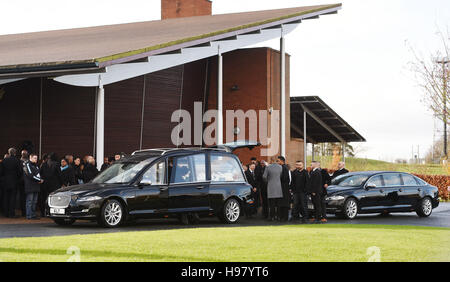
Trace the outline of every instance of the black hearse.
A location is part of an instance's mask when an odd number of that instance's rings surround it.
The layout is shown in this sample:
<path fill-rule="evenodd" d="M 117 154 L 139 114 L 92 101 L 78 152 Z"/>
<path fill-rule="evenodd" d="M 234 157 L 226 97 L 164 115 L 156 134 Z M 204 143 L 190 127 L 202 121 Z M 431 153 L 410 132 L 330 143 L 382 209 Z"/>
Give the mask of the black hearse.
<path fill-rule="evenodd" d="M 106 227 L 116 227 L 128 220 L 144 218 L 176 216 L 187 223 L 189 219 L 193 220 L 203 216 L 210 216 L 214 215 L 226 223 L 236 223 L 246 206 L 253 203 L 251 196 L 251 187 L 247 182 L 240 162 L 236 155 L 232 154 L 233 149 L 241 147 L 251 147 L 255 145 L 223 146 L 212 148 L 149 149 L 135 152 L 131 155 L 113 164 L 94 179 L 90 183 L 62 188 L 50 194 L 47 201 L 47 215 L 60 225 L 71 225 L 77 220 L 93 220 Z"/>

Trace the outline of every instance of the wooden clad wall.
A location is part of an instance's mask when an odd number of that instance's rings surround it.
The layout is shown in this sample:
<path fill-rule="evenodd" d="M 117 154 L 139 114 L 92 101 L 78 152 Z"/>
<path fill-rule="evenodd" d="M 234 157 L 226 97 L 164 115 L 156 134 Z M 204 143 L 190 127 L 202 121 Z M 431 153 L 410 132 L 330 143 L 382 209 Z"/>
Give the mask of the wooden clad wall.
<path fill-rule="evenodd" d="M 43 153 L 55 152 L 60 158 L 69 153 L 79 156 L 83 156 L 89 154 L 93 154 L 94 142 L 95 99 L 96 92 L 96 88 L 76 87 L 56 82 L 49 79 L 43 79 L 43 90 L 42 150 Z"/>
<path fill-rule="evenodd" d="M 104 86 L 105 92 L 105 156 L 111 156 L 120 152 L 124 152 L 128 153 L 138 149 L 140 144 L 142 106 L 144 83 L 145 76 L 141 76 Z"/>
<path fill-rule="evenodd" d="M 0 160 L 10 147 L 15 147 L 19 149 L 24 141 L 29 141 L 33 143 L 35 152 L 39 149 L 39 112 L 40 90 L 40 77 L 8 84 L 0 85 L 0 92 L 4 94 L 0 96 Z"/>

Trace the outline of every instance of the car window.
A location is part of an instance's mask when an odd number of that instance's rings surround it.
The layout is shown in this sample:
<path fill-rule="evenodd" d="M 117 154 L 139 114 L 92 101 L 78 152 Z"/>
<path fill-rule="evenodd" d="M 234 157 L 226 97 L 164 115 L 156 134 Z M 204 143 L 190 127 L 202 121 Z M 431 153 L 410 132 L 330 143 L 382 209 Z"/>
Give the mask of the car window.
<path fill-rule="evenodd" d="M 344 174 L 334 179 L 331 184 L 334 185 L 345 187 L 356 187 L 361 186 L 363 182 L 367 180 L 368 176 L 363 174 Z"/>
<path fill-rule="evenodd" d="M 225 155 L 211 154 L 211 181 L 219 182 L 220 181 L 243 182 L 245 181 L 240 164 L 234 157 Z"/>
<path fill-rule="evenodd" d="M 131 181 L 143 168 L 152 162 L 154 158 L 139 162 L 121 162 L 112 164 L 111 166 L 102 172 L 95 178 L 93 179 L 92 183 L 127 183 Z"/>
<path fill-rule="evenodd" d="M 171 169 L 174 170 L 172 178 L 172 183 L 178 183 L 201 182 L 206 181 L 206 167 L 205 154 L 197 154 L 193 155 L 180 157 L 175 158 L 174 167 Z"/>
<path fill-rule="evenodd" d="M 420 186 L 421 185 L 428 185 L 428 183 L 422 179 L 418 177 L 414 176 L 414 177 Z"/>
<path fill-rule="evenodd" d="M 144 174 L 141 180 L 141 183 L 151 183 L 151 185 L 160 185 L 165 184 L 165 161 L 162 161 L 150 167 Z"/>
<path fill-rule="evenodd" d="M 402 176 L 403 182 L 405 186 L 417 186 L 418 184 L 413 176 L 408 174 L 402 174 Z"/>
<path fill-rule="evenodd" d="M 396 173 L 385 173 L 387 174 L 383 174 L 383 178 L 385 183 L 385 186 L 389 187 L 392 186 L 398 186 L 402 185 L 401 183 L 400 174 Z"/>
<path fill-rule="evenodd" d="M 383 187 L 384 185 L 383 180 L 381 175 L 377 175 L 372 177 L 368 180 L 367 185 L 375 185 L 377 187 Z"/>

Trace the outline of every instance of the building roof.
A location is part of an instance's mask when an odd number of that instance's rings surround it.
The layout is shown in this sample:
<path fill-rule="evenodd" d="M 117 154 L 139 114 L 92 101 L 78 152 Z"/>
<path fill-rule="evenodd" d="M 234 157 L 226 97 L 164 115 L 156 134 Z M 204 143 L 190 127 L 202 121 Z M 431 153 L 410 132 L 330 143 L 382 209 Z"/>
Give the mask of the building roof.
<path fill-rule="evenodd" d="M 305 110 L 307 114 L 306 123 L 306 139 L 308 143 L 342 142 L 365 142 L 366 140 L 343 119 L 335 112 L 321 99 L 317 96 L 299 96 L 290 98 L 291 128 L 291 137 L 298 138 L 303 138 L 304 121 L 303 119 Z"/>
<path fill-rule="evenodd" d="M 142 22 L 71 29 L 6 35 L 0 35 L 0 74 L 16 73 L 37 72 L 51 69 L 55 70 L 68 68 L 88 71 L 92 68 L 104 68 L 105 66 L 132 61 L 154 55 L 161 54 L 213 40 L 222 40 L 228 37 L 251 32 L 263 28 L 267 28 L 286 23 L 311 17 L 316 17 L 320 14 L 333 13 L 340 8 L 342 4 L 334 4 L 250 12 L 180 18 Z"/>

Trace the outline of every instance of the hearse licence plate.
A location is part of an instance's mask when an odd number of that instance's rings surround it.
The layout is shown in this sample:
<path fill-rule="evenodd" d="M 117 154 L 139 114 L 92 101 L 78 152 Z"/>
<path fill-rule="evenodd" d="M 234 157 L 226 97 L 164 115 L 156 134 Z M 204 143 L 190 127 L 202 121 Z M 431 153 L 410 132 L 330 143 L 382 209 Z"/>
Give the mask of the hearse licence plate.
<path fill-rule="evenodd" d="M 50 213 L 53 214 L 58 214 L 62 215 L 65 214 L 65 209 L 59 208 L 50 208 Z"/>

